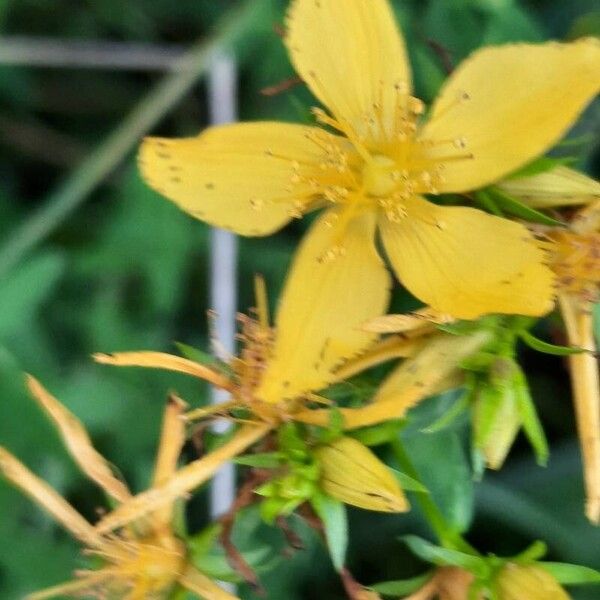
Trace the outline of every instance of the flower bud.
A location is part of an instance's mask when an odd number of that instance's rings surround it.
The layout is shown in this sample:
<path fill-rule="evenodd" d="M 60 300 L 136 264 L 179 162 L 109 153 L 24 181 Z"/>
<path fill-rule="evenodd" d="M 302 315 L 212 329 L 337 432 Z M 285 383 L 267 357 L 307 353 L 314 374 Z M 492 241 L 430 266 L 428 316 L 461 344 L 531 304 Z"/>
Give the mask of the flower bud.
<path fill-rule="evenodd" d="M 570 597 L 554 577 L 540 566 L 534 565 L 521 565 L 514 563 L 508 563 L 500 572 L 496 580 L 496 590 L 499 600 L 550 600 L 569 600 Z"/>
<path fill-rule="evenodd" d="M 347 504 L 370 510 L 385 512 L 403 512 L 409 510 L 409 505 L 398 483 L 385 464 L 380 461 L 371 450 L 353 438 L 343 437 L 321 447 L 314 453 L 321 467 L 320 487 L 329 495 Z"/>

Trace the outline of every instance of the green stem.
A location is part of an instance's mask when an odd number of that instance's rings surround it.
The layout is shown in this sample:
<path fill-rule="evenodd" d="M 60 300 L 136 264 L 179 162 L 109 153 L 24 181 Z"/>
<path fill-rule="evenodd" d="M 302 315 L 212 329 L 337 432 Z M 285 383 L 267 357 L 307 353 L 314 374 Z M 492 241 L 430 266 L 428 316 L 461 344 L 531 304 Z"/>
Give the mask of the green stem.
<path fill-rule="evenodd" d="M 477 555 L 479 554 L 465 539 L 449 525 L 440 509 L 429 494 L 416 493 L 414 496 L 426 520 L 442 546 L 443 546 L 467 553 Z M 389 443 L 400 468 L 409 476 L 417 481 L 421 481 L 419 474 L 403 445 L 398 435 L 397 437 Z"/>
<path fill-rule="evenodd" d="M 215 53 L 222 51 L 236 43 L 257 22 L 258 8 L 262 4 L 261 0 L 250 0 L 240 8 L 233 10 L 225 16 L 214 35 L 210 39 L 195 46 L 174 65 L 173 72 L 168 75 L 151 91 L 121 123 L 82 163 L 13 234 L 0 250 L 0 278 L 14 266 L 34 247 L 45 238 L 86 199 L 90 192 L 112 172 L 145 134 L 181 99 L 207 70 Z"/>

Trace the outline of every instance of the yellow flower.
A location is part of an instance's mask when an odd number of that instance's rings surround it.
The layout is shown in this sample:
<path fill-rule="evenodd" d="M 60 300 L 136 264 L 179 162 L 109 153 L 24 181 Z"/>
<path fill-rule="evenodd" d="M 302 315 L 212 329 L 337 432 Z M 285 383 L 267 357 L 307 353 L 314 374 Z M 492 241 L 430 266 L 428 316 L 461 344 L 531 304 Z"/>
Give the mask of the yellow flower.
<path fill-rule="evenodd" d="M 286 44 L 295 69 L 330 113 L 316 109 L 317 120 L 337 133 L 316 127 L 270 122 L 237 124 L 211 128 L 197 137 L 176 140 L 148 138 L 140 149 L 140 169 L 148 184 L 200 220 L 246 235 L 264 236 L 282 227 L 291 219 L 321 207 L 328 207 L 308 234 L 294 268 L 306 273 L 305 287 L 316 286 L 329 260 L 336 263 L 338 271 L 313 310 L 327 306 L 334 313 L 339 302 L 363 300 L 366 289 L 373 305 L 386 306 L 388 277 L 374 245 L 377 228 L 397 278 L 417 297 L 434 308 L 462 319 L 493 312 L 541 315 L 551 308 L 552 277 L 534 240 L 524 226 L 466 207 L 442 207 L 425 200 L 424 194 L 464 192 L 494 183 L 554 145 L 600 88 L 600 44 L 591 38 L 568 44 L 512 45 L 478 50 L 451 75 L 426 117 L 424 104 L 412 95 L 411 75 L 403 41 L 386 0 L 294 0 L 288 14 Z"/>
<path fill-rule="evenodd" d="M 41 506 L 85 546 L 85 553 L 100 559 L 103 565 L 98 569 L 76 571 L 76 580 L 30 594 L 27 600 L 40 600 L 56 597 L 80 597 L 84 595 L 97 595 L 135 599 L 155 599 L 168 598 L 176 586 L 181 586 L 207 600 L 237 600 L 234 596 L 223 590 L 188 562 L 184 544 L 174 533 L 171 525 L 174 502 L 167 503 L 118 534 L 102 534 L 95 528 L 49 485 L 35 475 L 7 450 L 0 447 L 0 474 Z M 27 383 L 32 395 L 56 426 L 70 455 L 85 475 L 101 487 L 112 500 L 118 503 L 126 503 L 134 499 L 126 485 L 114 475 L 108 463 L 93 447 L 86 431 L 80 422 L 33 378 L 28 376 Z M 185 440 L 184 425 L 181 416 L 184 406 L 174 399 L 166 405 L 162 431 L 153 478 L 153 486 L 168 480 L 174 473 L 181 448 Z"/>
<path fill-rule="evenodd" d="M 231 410 L 244 408 L 248 414 L 242 427 L 223 446 L 181 468 L 166 482 L 138 495 L 104 517 L 96 528 L 103 533 L 119 528 L 151 511 L 188 493 L 207 481 L 223 463 L 241 453 L 282 424 L 291 421 L 325 427 L 331 424 L 332 408 L 312 408 L 313 403 L 327 403 L 316 392 L 379 363 L 401 357 L 407 359 L 389 375 L 371 401 L 363 407 L 337 409 L 346 431 L 399 418 L 411 407 L 424 398 L 457 383 L 460 362 L 489 342 L 491 334 L 485 330 L 462 336 L 433 333 L 426 324 L 424 332 L 415 332 L 414 336 L 401 334 L 376 343 L 377 335 L 358 326 L 354 328 L 344 327 L 343 315 L 350 315 L 361 303 L 358 297 L 354 303 L 340 298 L 339 312 L 332 311 L 325 320 L 307 308 L 319 303 L 320 291 L 334 278 L 335 266 L 330 262 L 318 284 L 306 288 L 296 272 L 286 283 L 275 320 L 275 328 L 270 328 L 264 282 L 259 277 L 256 282 L 257 318 L 243 317 L 241 338 L 243 346 L 238 356 L 231 358 L 227 370 L 220 370 L 181 357 L 159 352 L 126 352 L 94 355 L 97 361 L 104 364 L 164 369 L 188 374 L 200 378 L 229 393 L 231 398 L 218 405 L 194 410 L 187 414 L 188 420 L 216 416 L 232 418 Z"/>
<path fill-rule="evenodd" d="M 496 580 L 496 592 L 499 600 L 550 600 L 569 600 L 570 597 L 553 576 L 541 567 L 534 565 L 519 565 L 515 563 L 508 563 L 499 573 Z"/>

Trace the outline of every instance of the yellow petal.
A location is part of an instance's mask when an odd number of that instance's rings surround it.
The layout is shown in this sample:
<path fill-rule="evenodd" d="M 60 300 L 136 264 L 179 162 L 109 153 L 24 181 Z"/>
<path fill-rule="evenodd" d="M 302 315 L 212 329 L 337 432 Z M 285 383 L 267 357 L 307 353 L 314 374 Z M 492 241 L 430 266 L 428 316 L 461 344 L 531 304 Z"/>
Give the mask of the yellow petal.
<path fill-rule="evenodd" d="M 376 457 L 371 450 L 353 438 L 343 437 L 316 450 L 315 454 L 321 470 L 320 485 L 327 494 L 345 503 L 370 510 L 385 512 L 403 512 L 409 510 L 409 505 L 398 483 L 385 464 Z"/>
<path fill-rule="evenodd" d="M 491 334 L 486 331 L 479 331 L 467 336 L 458 336 L 441 334 L 428 340 L 414 356 L 406 360 L 389 375 L 384 381 L 370 404 L 358 409 L 343 408 L 338 409 L 343 419 L 345 431 L 373 425 L 389 420 L 401 418 L 415 404 L 449 386 L 453 386 L 458 383 L 456 378 L 459 365 L 464 359 L 485 346 L 491 339 Z M 311 410 L 306 409 L 295 414 L 294 418 L 301 422 L 327 427 L 331 418 L 330 411 L 325 409 Z"/>
<path fill-rule="evenodd" d="M 326 159 L 328 151 L 340 143 L 340 139 L 319 129 L 299 125 L 269 122 L 227 125 L 211 128 L 196 137 L 176 139 L 146 138 L 140 149 L 139 162 L 142 175 L 151 187 L 174 202 L 191 215 L 212 225 L 230 230 L 243 235 L 258 236 L 268 235 L 285 225 L 291 218 L 297 202 L 310 203 L 315 191 L 308 180 L 321 176 L 320 164 Z"/>
<path fill-rule="evenodd" d="M 239 598 L 231 594 L 219 586 L 199 571 L 192 566 L 188 566 L 185 572 L 180 576 L 179 583 L 188 590 L 194 593 L 204 600 L 239 600 Z"/>
<path fill-rule="evenodd" d="M 459 140 L 464 149 L 458 150 L 450 144 L 441 144 L 432 149 L 432 155 L 472 154 L 472 159 L 444 161 L 443 182 L 436 187 L 444 193 L 470 190 L 493 183 L 543 153 L 563 136 L 600 89 L 600 42 L 592 37 L 571 43 L 520 44 L 484 48 L 477 51 L 456 69 L 445 85 L 433 107 L 431 118 L 422 131 L 421 138 L 432 141 Z"/>
<path fill-rule="evenodd" d="M 152 488 L 135 496 L 115 509 L 100 520 L 96 526 L 95 530 L 102 534 L 121 527 L 173 502 L 198 487 L 205 482 L 226 462 L 243 451 L 264 436 L 271 427 L 267 425 L 250 425 L 241 428 L 229 441 L 210 453 L 178 470 L 175 475 L 161 485 Z"/>
<path fill-rule="evenodd" d="M 320 389 L 332 380 L 335 367 L 364 350 L 373 342 L 376 336 L 359 329 L 363 321 L 384 313 L 389 297 L 390 277 L 375 247 L 375 216 L 369 212 L 355 217 L 347 225 L 340 241 L 337 226 L 330 227 L 337 214 L 332 210 L 320 217 L 305 237 L 297 253 L 283 292 L 276 318 L 276 338 L 273 352 L 257 395 L 267 402 L 277 402 L 286 398 L 294 398 L 305 392 Z M 343 248 L 343 253 L 327 256 L 337 248 Z"/>
<path fill-rule="evenodd" d="M 78 579 L 47 588 L 27 595 L 24 600 L 45 600 L 56 597 L 65 598 L 82 597 L 83 593 L 97 591 L 98 587 L 108 579 L 114 577 L 114 573 L 107 569 L 101 569 L 98 571 L 90 572 Z"/>
<path fill-rule="evenodd" d="M 181 450 L 186 440 L 185 431 L 185 422 L 183 418 L 183 414 L 187 406 L 184 402 L 175 396 L 171 394 L 165 408 L 161 434 L 153 478 L 153 487 L 159 486 L 167 482 L 175 473 Z M 173 505 L 169 504 L 157 512 L 153 522 L 158 521 L 166 527 L 170 527 Z"/>
<path fill-rule="evenodd" d="M 440 207 L 415 196 L 407 205 L 408 215 L 400 222 L 392 222 L 385 217 L 380 220 L 383 242 L 391 263 L 400 280 L 416 297 L 430 305 L 434 310 L 463 319 L 473 319 L 488 313 L 507 313 L 539 316 L 551 310 L 553 293 L 553 274 L 543 263 L 544 255 L 527 229 L 520 224 L 467 207 Z"/>
<path fill-rule="evenodd" d="M 227 390 L 233 390 L 233 383 L 226 377 L 205 366 L 195 362 L 178 356 L 165 353 L 149 351 L 141 351 L 139 352 L 121 352 L 110 354 L 94 354 L 93 357 L 96 362 L 103 364 L 115 366 L 131 366 L 161 369 L 178 372 L 197 377 L 206 381 L 217 387 Z"/>
<path fill-rule="evenodd" d="M 600 200 L 600 183 L 580 172 L 562 165 L 548 171 L 533 176 L 506 179 L 498 184 L 499 188 L 533 208 L 546 208 L 582 204 L 586 204 Z"/>
<path fill-rule="evenodd" d="M 536 565 L 530 565 L 524 566 L 509 562 L 499 573 L 496 580 L 496 588 L 499 600 L 554 600 L 569 600 L 570 597 L 553 576 L 547 571 Z"/>
<path fill-rule="evenodd" d="M 90 547 L 99 547 L 103 544 L 102 539 L 91 525 L 63 498 L 49 485 L 35 475 L 8 451 L 0 446 L 0 474 L 24 493 L 50 514 L 75 537 Z"/>
<path fill-rule="evenodd" d="M 589 305 L 583 304 L 576 298 L 564 294 L 559 296 L 559 304 L 567 335 L 569 345 L 581 347 L 591 351 L 572 355 L 568 357 L 579 438 L 583 460 L 586 497 L 586 515 L 592 523 L 600 524 L 600 379 L 596 354 L 596 344 L 594 336 L 593 314 Z"/>
<path fill-rule="evenodd" d="M 402 37 L 396 26 L 393 14 L 387 0 L 295 0 L 288 11 L 288 32 L 286 43 L 294 66 L 314 94 L 340 121 L 348 124 L 356 134 L 381 139 L 382 134 L 391 136 L 398 116 L 397 107 L 399 95 L 410 93 L 411 83 L 410 69 Z"/>
<path fill-rule="evenodd" d="M 442 314 L 428 307 L 426 307 L 407 314 L 393 314 L 377 317 L 365 323 L 363 327 L 367 331 L 383 333 L 412 333 L 416 330 L 424 330 L 427 332 L 434 330 L 436 325 L 441 324 L 447 324 L 453 322 L 454 318 L 449 315 Z"/>
<path fill-rule="evenodd" d="M 43 387 L 36 379 L 28 375 L 26 379 L 27 385 L 32 396 L 49 416 L 58 430 L 70 454 L 85 475 L 100 486 L 105 492 L 120 502 L 124 501 L 130 497 L 130 493 L 126 485 L 114 475 L 108 462 L 94 448 L 86 430 L 78 419 L 50 394 Z"/>

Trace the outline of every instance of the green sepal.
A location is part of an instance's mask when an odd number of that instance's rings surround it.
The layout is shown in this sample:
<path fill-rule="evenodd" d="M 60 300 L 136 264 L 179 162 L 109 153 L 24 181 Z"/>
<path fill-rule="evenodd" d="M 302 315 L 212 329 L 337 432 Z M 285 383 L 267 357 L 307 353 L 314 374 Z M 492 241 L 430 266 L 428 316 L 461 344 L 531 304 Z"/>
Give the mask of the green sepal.
<path fill-rule="evenodd" d="M 535 562 L 547 554 L 547 546 L 545 542 L 537 540 L 522 552 L 513 558 L 515 561 L 527 564 Z"/>
<path fill-rule="evenodd" d="M 451 549 L 437 546 L 417 536 L 412 535 L 408 535 L 401 538 L 409 547 L 413 553 L 423 560 L 439 566 L 452 566 L 464 569 L 474 574 L 477 578 L 482 579 L 489 577 L 491 570 L 485 559 L 481 557 Z"/>
<path fill-rule="evenodd" d="M 346 553 L 348 544 L 348 527 L 346 507 L 342 502 L 338 501 L 323 493 L 314 494 L 310 501 L 311 505 L 323 523 L 328 550 L 333 564 L 335 568 L 338 572 L 342 570 L 344 566 Z"/>
<path fill-rule="evenodd" d="M 394 580 L 382 582 L 369 586 L 370 589 L 383 596 L 403 596 L 411 594 L 419 589 L 429 581 L 433 575 L 431 571 L 413 578 L 401 580 Z"/>
<path fill-rule="evenodd" d="M 237 464 L 251 467 L 271 469 L 280 467 L 284 458 L 284 454 L 280 452 L 271 452 L 267 453 L 261 453 L 244 455 L 233 458 L 233 462 Z"/>
<path fill-rule="evenodd" d="M 557 345 L 546 342 L 536 337 L 529 332 L 522 329 L 518 334 L 521 339 L 526 345 L 535 350 L 547 354 L 559 356 L 567 356 L 586 352 L 586 350 L 582 348 Z"/>
<path fill-rule="evenodd" d="M 592 568 L 583 566 L 557 562 L 538 562 L 537 565 L 550 573 L 559 583 L 567 585 L 589 584 L 600 583 L 600 572 Z"/>
<path fill-rule="evenodd" d="M 554 227 L 566 225 L 562 222 L 550 217 L 542 212 L 532 208 L 500 189 L 494 186 L 487 188 L 487 192 L 494 202 L 495 206 L 499 208 L 503 214 L 511 215 L 528 221 Z"/>
<path fill-rule="evenodd" d="M 534 405 L 525 376 L 519 368 L 515 374 L 513 382 L 523 429 L 535 453 L 537 463 L 542 466 L 546 465 L 549 455 L 549 448 L 546 436 Z"/>

